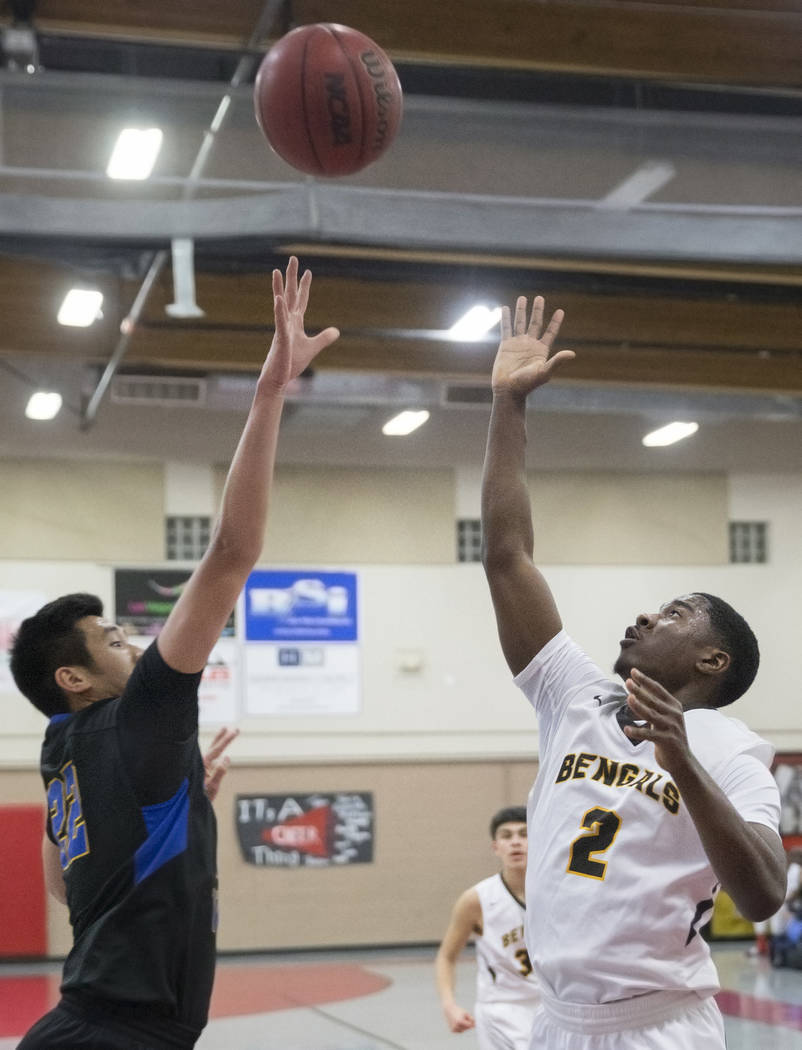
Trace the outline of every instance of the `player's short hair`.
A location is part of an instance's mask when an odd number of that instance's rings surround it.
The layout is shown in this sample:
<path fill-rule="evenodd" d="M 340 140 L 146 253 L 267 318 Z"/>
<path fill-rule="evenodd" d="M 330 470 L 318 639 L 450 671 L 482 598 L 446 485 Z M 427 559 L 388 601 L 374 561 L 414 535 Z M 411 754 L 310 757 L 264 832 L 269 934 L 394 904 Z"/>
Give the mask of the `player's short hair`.
<path fill-rule="evenodd" d="M 103 604 L 97 596 L 84 593 L 75 593 L 63 596 L 43 606 L 37 613 L 23 621 L 13 640 L 10 656 L 10 670 L 18 689 L 39 710 L 48 717 L 70 712 L 66 695 L 56 683 L 55 672 L 62 666 L 80 666 L 92 669 L 93 665 L 84 634 L 76 623 L 87 616 L 102 616 Z"/>
<path fill-rule="evenodd" d="M 526 824 L 527 820 L 526 810 L 526 806 L 514 806 L 501 809 L 493 815 L 490 825 L 491 840 L 495 838 L 497 830 L 502 824 L 509 823 L 522 823 Z"/>
<path fill-rule="evenodd" d="M 707 604 L 710 625 L 717 642 L 730 655 L 730 665 L 722 676 L 716 706 L 721 707 L 732 703 L 745 693 L 754 680 L 758 670 L 760 659 L 758 643 L 753 631 L 742 615 L 721 598 L 704 592 L 696 592 Z"/>

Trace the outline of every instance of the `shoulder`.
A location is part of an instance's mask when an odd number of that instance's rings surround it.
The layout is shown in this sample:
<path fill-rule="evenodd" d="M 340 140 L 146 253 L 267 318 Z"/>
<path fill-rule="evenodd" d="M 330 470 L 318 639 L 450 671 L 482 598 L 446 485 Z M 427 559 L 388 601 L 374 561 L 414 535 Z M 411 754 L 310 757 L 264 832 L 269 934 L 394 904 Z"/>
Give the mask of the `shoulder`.
<path fill-rule="evenodd" d="M 739 719 L 723 714 L 719 709 L 695 709 L 684 714 L 690 746 L 697 758 L 709 772 L 720 767 L 747 764 L 755 760 L 768 770 L 771 765 L 774 755 L 774 748 L 770 743 L 752 731 Z"/>
<path fill-rule="evenodd" d="M 557 693 L 561 695 L 592 686 L 596 690 L 610 691 L 621 686 L 603 672 L 597 664 L 581 649 L 565 630 L 561 630 L 534 656 L 530 662 L 514 679 L 515 684 L 533 701 L 542 694 Z"/>

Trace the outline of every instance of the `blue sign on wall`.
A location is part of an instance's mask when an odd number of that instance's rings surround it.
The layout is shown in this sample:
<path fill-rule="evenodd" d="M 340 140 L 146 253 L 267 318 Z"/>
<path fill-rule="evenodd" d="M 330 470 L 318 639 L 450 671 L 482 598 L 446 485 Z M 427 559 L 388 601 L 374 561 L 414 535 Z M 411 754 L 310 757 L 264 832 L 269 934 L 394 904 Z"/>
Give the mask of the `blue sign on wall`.
<path fill-rule="evenodd" d="M 357 642 L 357 578 L 355 573 L 300 571 L 257 571 L 250 574 L 245 587 L 245 641 L 295 642 L 316 641 Z"/>

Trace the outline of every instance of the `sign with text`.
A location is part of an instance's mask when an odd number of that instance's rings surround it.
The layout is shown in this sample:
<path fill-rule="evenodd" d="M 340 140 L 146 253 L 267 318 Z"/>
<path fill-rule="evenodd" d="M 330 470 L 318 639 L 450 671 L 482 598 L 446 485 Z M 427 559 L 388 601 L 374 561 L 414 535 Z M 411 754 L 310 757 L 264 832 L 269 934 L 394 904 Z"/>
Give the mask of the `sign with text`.
<path fill-rule="evenodd" d="M 358 628 L 357 575 L 351 572 L 299 571 L 257 571 L 250 574 L 244 593 L 246 711 L 248 715 L 303 717 L 357 714 L 360 703 Z"/>
<path fill-rule="evenodd" d="M 260 867 L 324 867 L 373 862 L 374 831 L 373 797 L 371 792 L 339 792 L 289 795 L 237 795 L 235 802 L 235 821 L 242 855 L 246 862 Z"/>
<path fill-rule="evenodd" d="M 245 589 L 245 641 L 292 642 L 355 642 L 357 638 L 357 597 L 356 574 L 344 572 L 282 571 L 266 571 L 256 570 L 249 576 Z"/>

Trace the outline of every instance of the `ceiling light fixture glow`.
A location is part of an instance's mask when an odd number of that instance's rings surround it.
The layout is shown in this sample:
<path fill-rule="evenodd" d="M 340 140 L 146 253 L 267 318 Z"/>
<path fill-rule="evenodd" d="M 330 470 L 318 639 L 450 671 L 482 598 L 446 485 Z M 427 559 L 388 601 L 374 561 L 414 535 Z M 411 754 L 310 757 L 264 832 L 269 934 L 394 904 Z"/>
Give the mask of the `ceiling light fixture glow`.
<path fill-rule="evenodd" d="M 57 314 L 57 319 L 59 323 L 66 326 L 81 327 L 88 327 L 97 319 L 103 300 L 103 295 L 99 290 L 73 288 L 66 295 Z"/>
<path fill-rule="evenodd" d="M 483 338 L 499 321 L 501 317 L 501 307 L 488 307 L 484 305 L 476 305 L 467 311 L 447 332 L 452 340 L 467 341 L 477 341 Z"/>
<path fill-rule="evenodd" d="M 125 128 L 120 132 L 106 170 L 107 175 L 112 179 L 125 180 L 143 180 L 148 178 L 152 171 L 162 144 L 163 132 L 158 128 L 139 129 L 133 128 Z"/>
<path fill-rule="evenodd" d="M 30 398 L 25 410 L 26 417 L 33 420 L 51 420 L 57 415 L 62 405 L 62 397 L 60 393 L 51 391 L 36 391 Z"/>
<path fill-rule="evenodd" d="M 383 435 L 392 436 L 406 436 L 424 424 L 429 418 L 430 414 L 428 410 L 405 410 L 388 420 L 382 428 Z"/>
<path fill-rule="evenodd" d="M 698 422 L 688 422 L 674 421 L 658 429 L 646 434 L 642 439 L 642 444 L 647 447 L 661 447 L 671 445 L 692 435 L 698 430 Z"/>

